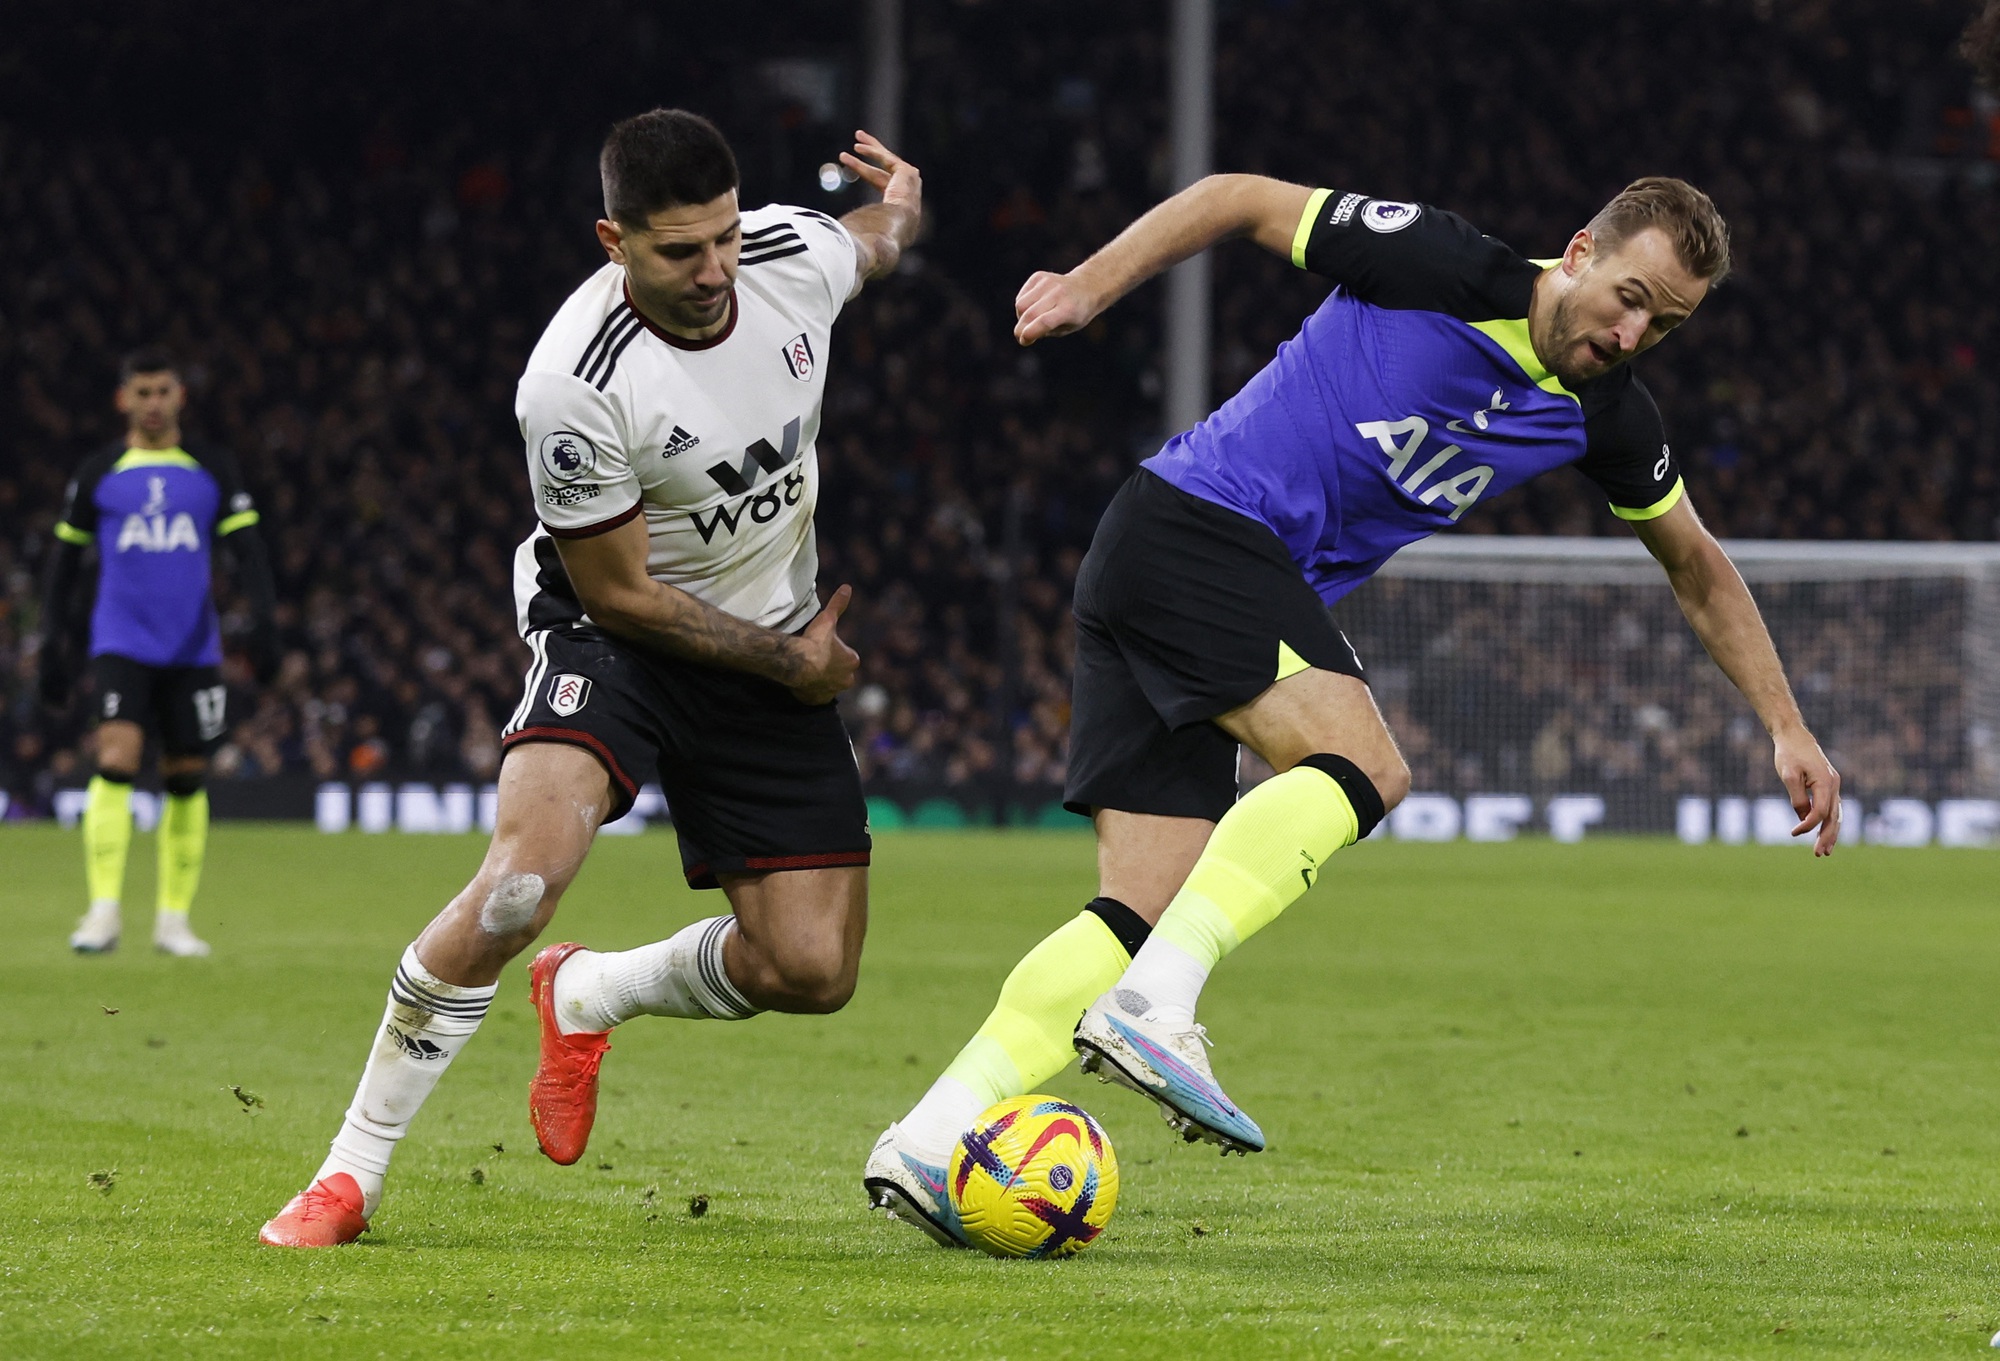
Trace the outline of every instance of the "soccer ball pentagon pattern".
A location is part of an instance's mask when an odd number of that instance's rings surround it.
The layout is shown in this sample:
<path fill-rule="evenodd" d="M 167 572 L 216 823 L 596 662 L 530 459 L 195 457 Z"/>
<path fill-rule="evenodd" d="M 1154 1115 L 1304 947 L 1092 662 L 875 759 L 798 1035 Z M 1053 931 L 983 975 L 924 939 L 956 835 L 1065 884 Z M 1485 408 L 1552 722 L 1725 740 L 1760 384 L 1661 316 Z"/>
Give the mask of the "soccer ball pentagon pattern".
<path fill-rule="evenodd" d="M 1109 1139 L 1093 1117 L 1076 1105 L 1044 1095 L 1028 1095 L 1001 1102 L 987 1109 L 955 1145 L 949 1162 L 947 1192 L 970 1244 L 999 1257 L 1052 1258 L 1077 1253 L 1097 1237 L 1115 1209 L 1119 1168 Z"/>

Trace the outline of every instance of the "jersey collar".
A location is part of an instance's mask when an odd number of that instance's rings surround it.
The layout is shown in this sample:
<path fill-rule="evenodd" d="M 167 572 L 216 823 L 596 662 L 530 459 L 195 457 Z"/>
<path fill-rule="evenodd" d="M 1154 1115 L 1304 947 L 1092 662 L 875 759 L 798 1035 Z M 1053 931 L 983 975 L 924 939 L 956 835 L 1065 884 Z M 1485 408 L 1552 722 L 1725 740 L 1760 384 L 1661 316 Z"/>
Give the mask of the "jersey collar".
<path fill-rule="evenodd" d="M 164 450 L 129 448 L 113 463 L 111 471 L 115 473 L 139 467 L 168 466 L 195 468 L 200 466 L 198 461 L 179 446 Z"/>
<path fill-rule="evenodd" d="M 740 311 L 736 290 L 732 287 L 729 297 L 729 317 L 722 330 L 705 340 L 692 340 L 672 334 L 655 325 L 635 304 L 629 290 L 629 283 L 621 283 L 624 301 L 648 332 L 674 348 L 686 351 L 698 351 L 714 348 L 728 339 L 735 329 Z"/>

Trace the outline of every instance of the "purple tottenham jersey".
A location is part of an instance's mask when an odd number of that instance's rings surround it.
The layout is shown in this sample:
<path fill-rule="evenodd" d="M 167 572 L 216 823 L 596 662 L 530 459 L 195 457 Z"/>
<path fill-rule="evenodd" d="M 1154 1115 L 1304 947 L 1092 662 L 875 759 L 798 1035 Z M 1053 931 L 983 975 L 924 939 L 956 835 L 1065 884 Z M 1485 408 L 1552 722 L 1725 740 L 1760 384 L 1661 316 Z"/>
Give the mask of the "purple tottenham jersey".
<path fill-rule="evenodd" d="M 70 486 L 56 534 L 70 543 L 98 545 L 98 582 L 91 622 L 90 656 L 113 654 L 152 666 L 214 666 L 221 661 L 220 633 L 212 593 L 211 542 L 259 520 L 230 456 L 210 448 L 158 450 L 127 449 L 122 443 L 86 462 Z"/>
<path fill-rule="evenodd" d="M 1310 200 L 1294 246 L 1294 263 L 1334 279 L 1338 286 L 1266 367 L 1207 420 L 1176 437 L 1143 465 L 1176 487 L 1261 522 L 1277 534 L 1322 599 L 1331 604 L 1364 581 L 1401 547 L 1455 523 L 1474 505 L 1555 467 L 1575 463 L 1600 485 L 1620 518 L 1642 521 L 1666 513 L 1682 496 L 1682 484 L 1651 396 L 1624 366 L 1571 392 L 1543 368 L 1527 340 L 1527 308 L 1541 267 L 1438 208 L 1317 191 Z"/>

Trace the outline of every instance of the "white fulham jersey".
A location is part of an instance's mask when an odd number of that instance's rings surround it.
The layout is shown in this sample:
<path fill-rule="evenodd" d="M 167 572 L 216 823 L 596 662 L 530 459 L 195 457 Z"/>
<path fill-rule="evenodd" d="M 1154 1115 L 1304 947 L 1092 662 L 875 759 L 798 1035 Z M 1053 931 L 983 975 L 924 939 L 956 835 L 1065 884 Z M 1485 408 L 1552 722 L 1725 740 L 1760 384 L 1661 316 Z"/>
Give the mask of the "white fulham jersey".
<path fill-rule="evenodd" d="M 812 210 L 773 205 L 742 213 L 742 249 L 728 322 L 718 336 L 697 343 L 654 328 L 628 301 L 622 266 L 609 262 L 566 300 L 535 347 L 518 388 L 516 408 L 540 525 L 515 554 L 518 625 L 525 634 L 583 618 L 551 537 L 584 537 L 609 531 L 643 514 L 650 535 L 649 574 L 746 621 L 792 632 L 817 613 L 814 511 L 820 482 L 815 453 L 832 323 L 859 283 L 855 242 L 842 225 Z"/>

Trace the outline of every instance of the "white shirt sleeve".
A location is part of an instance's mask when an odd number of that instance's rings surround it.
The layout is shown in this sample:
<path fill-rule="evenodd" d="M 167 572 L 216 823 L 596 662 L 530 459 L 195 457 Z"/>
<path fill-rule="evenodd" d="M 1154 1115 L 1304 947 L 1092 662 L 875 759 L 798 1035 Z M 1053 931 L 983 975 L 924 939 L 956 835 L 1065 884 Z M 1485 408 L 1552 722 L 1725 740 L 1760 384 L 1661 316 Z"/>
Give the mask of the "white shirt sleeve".
<path fill-rule="evenodd" d="M 809 209 L 792 209 L 799 233 L 808 246 L 809 255 L 826 281 L 832 312 L 836 317 L 844 305 L 859 293 L 863 281 L 860 275 L 858 251 L 854 238 L 842 224 L 827 215 Z"/>
<path fill-rule="evenodd" d="M 615 529 L 639 514 L 641 491 L 620 420 L 610 400 L 590 384 L 566 374 L 532 371 L 524 375 L 518 387 L 516 410 L 524 441 L 528 471 L 539 519 L 554 537 L 581 538 Z"/>

